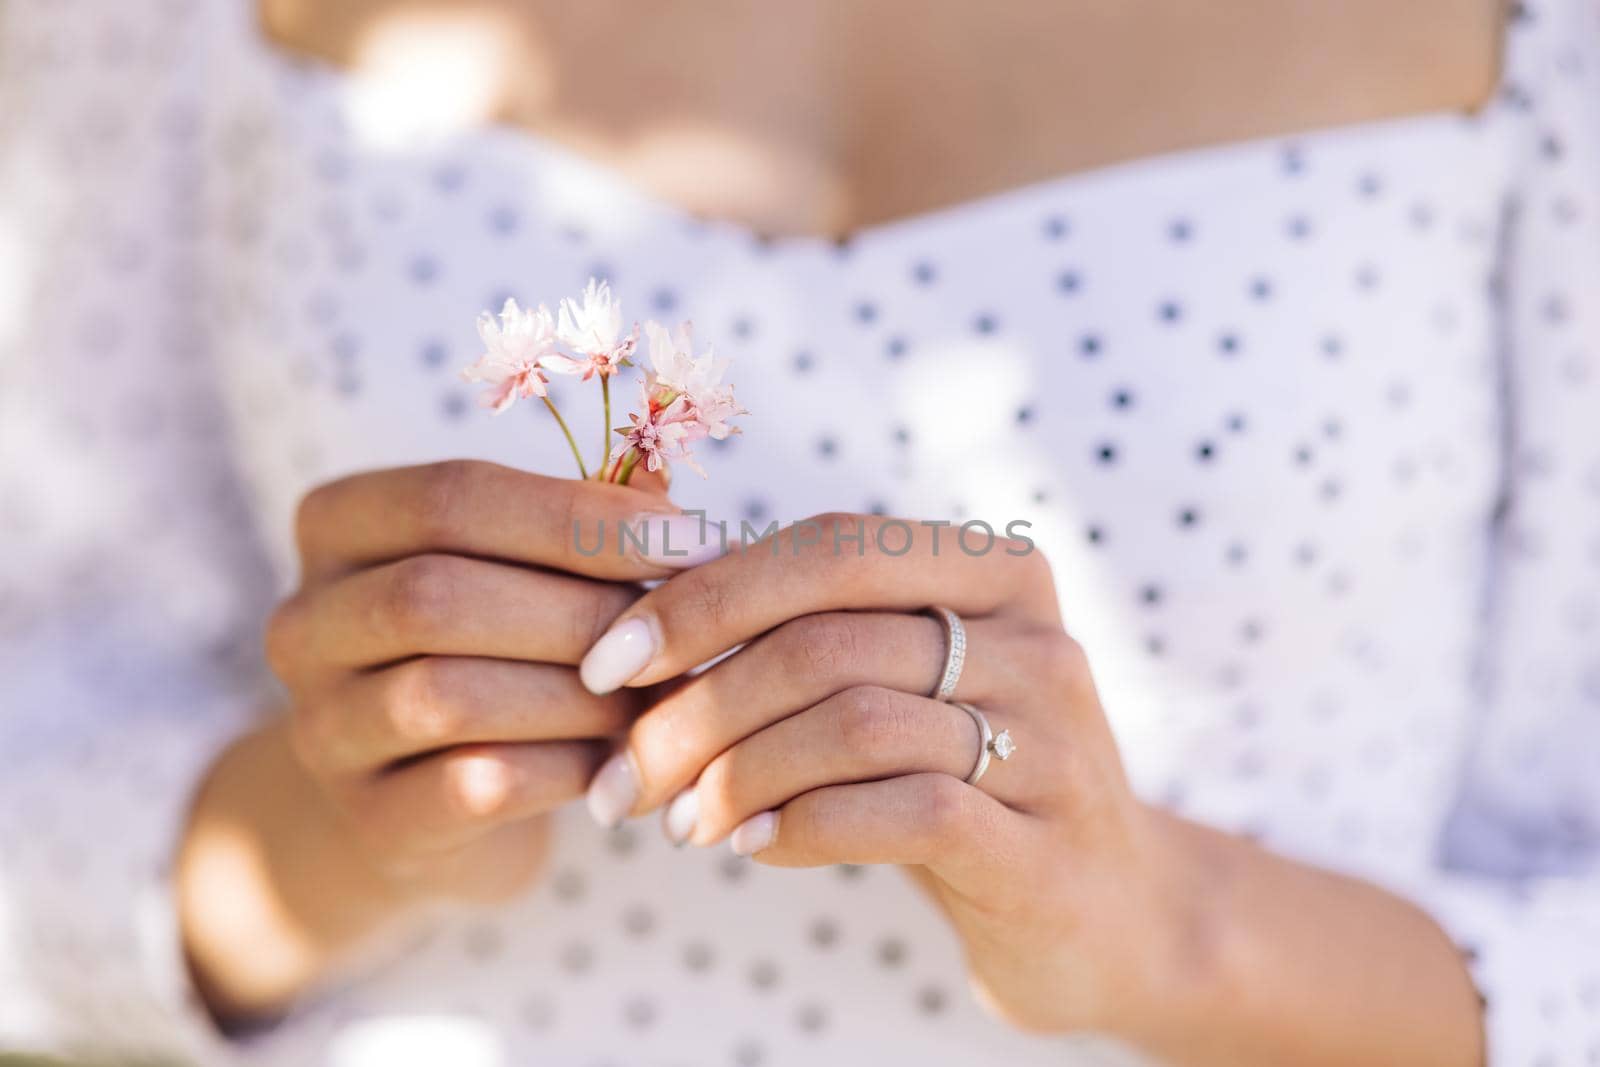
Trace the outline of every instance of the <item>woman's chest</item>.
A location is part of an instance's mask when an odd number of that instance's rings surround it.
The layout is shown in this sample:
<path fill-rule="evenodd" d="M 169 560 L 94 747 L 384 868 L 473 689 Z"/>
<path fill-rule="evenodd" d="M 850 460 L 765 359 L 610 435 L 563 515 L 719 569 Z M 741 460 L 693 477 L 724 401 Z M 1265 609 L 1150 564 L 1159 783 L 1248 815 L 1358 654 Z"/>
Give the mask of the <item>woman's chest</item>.
<path fill-rule="evenodd" d="M 1287 5 L 1238 0 L 1199 6 L 1015 3 L 995 12 L 961 3 L 897 0 L 868 4 L 824 0 L 804 5 L 549 3 L 538 0 L 477 0 L 470 4 L 352 0 L 332 4 L 247 0 L 279 48 L 336 63 L 359 78 L 394 83 L 422 110 L 457 107 L 465 116 L 501 119 L 583 152 L 679 208 L 777 233 L 844 233 L 1056 176 L 1184 148 L 1482 104 L 1496 78 L 1503 4 L 1478 0 L 1416 0 L 1400 8 L 1375 0 L 1331 0 Z"/>

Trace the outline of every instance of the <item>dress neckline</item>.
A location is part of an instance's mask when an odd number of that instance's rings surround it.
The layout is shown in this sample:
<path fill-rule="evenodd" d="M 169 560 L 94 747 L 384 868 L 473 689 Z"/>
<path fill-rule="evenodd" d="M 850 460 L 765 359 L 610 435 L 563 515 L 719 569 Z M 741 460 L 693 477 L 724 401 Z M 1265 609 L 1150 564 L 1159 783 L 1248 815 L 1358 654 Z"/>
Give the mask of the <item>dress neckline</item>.
<path fill-rule="evenodd" d="M 1429 130 L 1455 130 L 1482 120 L 1491 113 L 1505 83 L 1511 34 L 1509 26 L 1501 33 L 1499 75 L 1487 103 L 1477 110 L 1441 109 L 1312 127 L 1302 130 L 1173 149 L 1082 168 L 864 226 L 841 235 L 768 234 L 743 222 L 696 213 L 639 185 L 617 169 L 561 141 L 525 126 L 499 120 L 464 125 L 438 140 L 396 150 L 407 153 L 447 143 L 456 151 L 470 144 L 490 144 L 502 151 L 534 155 L 590 180 L 631 201 L 640 211 L 682 228 L 712 230 L 777 251 L 790 250 L 813 252 L 894 244 L 911 235 L 965 225 L 987 217 L 1046 207 L 1100 186 L 1182 169 L 1217 167 L 1270 152 L 1290 155 L 1361 135 L 1403 142 Z M 231 37 L 276 75 L 309 81 L 337 97 L 348 97 L 356 75 L 334 63 L 284 47 L 267 36 L 260 26 L 258 0 L 236 0 Z"/>

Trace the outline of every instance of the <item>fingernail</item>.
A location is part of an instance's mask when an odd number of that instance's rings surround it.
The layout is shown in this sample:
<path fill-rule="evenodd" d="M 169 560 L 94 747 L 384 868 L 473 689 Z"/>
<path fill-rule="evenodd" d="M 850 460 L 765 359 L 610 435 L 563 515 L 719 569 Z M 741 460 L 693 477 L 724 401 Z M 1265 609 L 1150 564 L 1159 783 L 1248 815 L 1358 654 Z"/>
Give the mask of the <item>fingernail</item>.
<path fill-rule="evenodd" d="M 775 811 L 766 811 L 751 817 L 735 828 L 730 837 L 730 846 L 735 854 L 746 856 L 752 855 L 770 846 L 776 838 L 778 815 Z"/>
<path fill-rule="evenodd" d="M 597 823 L 606 828 L 618 826 L 633 809 L 639 793 L 638 778 L 632 764 L 631 756 L 625 751 L 610 758 L 596 774 L 587 792 L 586 801 L 589 812 Z"/>
<path fill-rule="evenodd" d="M 612 692 L 637 675 L 649 663 L 655 652 L 654 636 L 648 623 L 643 618 L 633 618 L 614 626 L 603 635 L 586 654 L 580 666 L 580 680 L 591 693 L 602 695 Z"/>
<path fill-rule="evenodd" d="M 721 556 L 724 552 L 721 529 L 701 516 L 693 514 L 667 515 L 645 513 L 634 518 L 629 536 L 637 546 L 641 558 L 659 565 L 681 569 L 696 566 Z"/>
<path fill-rule="evenodd" d="M 681 846 L 686 843 L 693 832 L 697 822 L 699 808 L 697 791 L 691 787 L 680 792 L 670 803 L 663 816 L 663 832 L 671 843 Z"/>

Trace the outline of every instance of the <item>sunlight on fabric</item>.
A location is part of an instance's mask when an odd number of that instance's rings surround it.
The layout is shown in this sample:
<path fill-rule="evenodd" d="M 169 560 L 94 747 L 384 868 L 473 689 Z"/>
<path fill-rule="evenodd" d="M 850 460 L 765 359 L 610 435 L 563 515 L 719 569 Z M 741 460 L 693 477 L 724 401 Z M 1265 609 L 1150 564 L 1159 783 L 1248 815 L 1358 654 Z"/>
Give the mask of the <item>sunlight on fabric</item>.
<path fill-rule="evenodd" d="M 965 463 L 981 458 L 974 444 L 1004 441 L 1019 411 L 1038 392 L 1034 378 L 1037 360 L 1010 344 L 997 341 L 961 341 L 918 349 L 919 374 L 905 377 L 895 404 L 917 438 L 919 449 L 929 461 L 958 460 Z M 992 457 L 1031 477 L 1044 471 L 1047 456 L 1030 457 L 1010 454 Z M 958 427 L 960 432 L 942 433 L 945 426 Z"/>
<path fill-rule="evenodd" d="M 894 402 L 899 422 L 907 428 L 930 495 L 922 506 L 925 510 L 1004 535 L 1013 522 L 1031 523 L 1037 534 L 1042 515 L 1035 494 L 1037 486 L 1052 483 L 1055 459 L 1047 447 L 1031 450 L 1018 449 L 1014 431 L 1019 415 L 1038 394 L 1035 375 L 1039 360 L 1013 343 L 995 340 L 959 340 L 918 349 L 919 374 L 905 379 Z"/>
<path fill-rule="evenodd" d="M 905 381 L 892 404 L 911 432 L 919 465 L 939 473 L 935 507 L 961 507 L 964 519 L 982 519 L 1001 533 L 1013 518 L 1028 521 L 1025 534 L 1048 553 L 1068 632 L 1092 638 L 1096 681 L 1108 706 L 1117 707 L 1117 732 L 1144 780 L 1157 780 L 1169 770 L 1175 750 L 1167 710 L 1193 702 L 1197 680 L 1151 671 L 1145 647 L 1145 621 L 1125 594 L 1129 584 L 1140 579 L 1112 566 L 1080 533 L 1094 523 L 1075 490 L 1072 461 L 1061 455 L 1058 442 L 1042 437 L 1029 451 L 1016 448 L 1014 428 L 1044 393 L 1036 375 L 1046 358 L 1002 339 L 977 339 L 918 349 L 919 374 Z M 1038 487 L 1051 487 L 1046 497 L 1035 496 Z"/>
<path fill-rule="evenodd" d="M 24 298 L 28 272 L 23 243 L 13 219 L 7 215 L 0 215 L 0 347 L 9 344 L 15 336 L 22 320 L 22 315 L 29 302 Z"/>
<path fill-rule="evenodd" d="M 527 192 L 530 213 L 568 220 L 592 237 L 625 241 L 644 223 L 651 203 L 640 190 L 611 168 L 582 156 L 571 150 L 539 142 L 546 155 L 532 175 Z M 513 136 L 526 136 L 520 131 L 512 131 Z"/>
<path fill-rule="evenodd" d="M 456 12 L 447 14 L 406 14 L 383 18 L 361 43 L 343 102 L 345 116 L 356 136 L 370 148 L 391 149 L 442 137 L 485 123 L 501 107 L 514 72 L 519 89 L 539 82 L 539 70 L 499 20 L 484 12 Z"/>
<path fill-rule="evenodd" d="M 484 1021 L 463 1016 L 418 1014 L 367 1019 L 343 1027 L 332 1041 L 327 1062 L 330 1067 L 432 1067 L 447 1063 L 453 1067 L 504 1067 L 509 1061 L 503 1042 L 493 1027 Z"/>

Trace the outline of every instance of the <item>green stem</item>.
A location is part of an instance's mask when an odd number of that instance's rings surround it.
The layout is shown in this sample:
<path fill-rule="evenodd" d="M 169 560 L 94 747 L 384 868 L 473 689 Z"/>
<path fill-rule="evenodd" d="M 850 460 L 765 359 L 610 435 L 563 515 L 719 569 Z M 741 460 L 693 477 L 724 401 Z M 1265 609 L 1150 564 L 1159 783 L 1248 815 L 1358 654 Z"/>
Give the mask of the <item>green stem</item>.
<path fill-rule="evenodd" d="M 620 468 L 615 480 L 618 484 L 627 485 L 633 471 L 642 453 L 637 449 L 630 449 L 620 461 Z"/>
<path fill-rule="evenodd" d="M 609 375 L 601 373 L 601 382 L 603 401 L 603 415 L 604 419 L 602 451 L 599 467 L 602 477 L 609 462 L 611 427 L 611 412 L 609 382 Z"/>
<path fill-rule="evenodd" d="M 581 479 L 587 480 L 588 474 L 578 446 L 566 422 L 548 395 L 543 398 L 546 405 L 558 424 L 564 435 L 577 463 Z"/>

